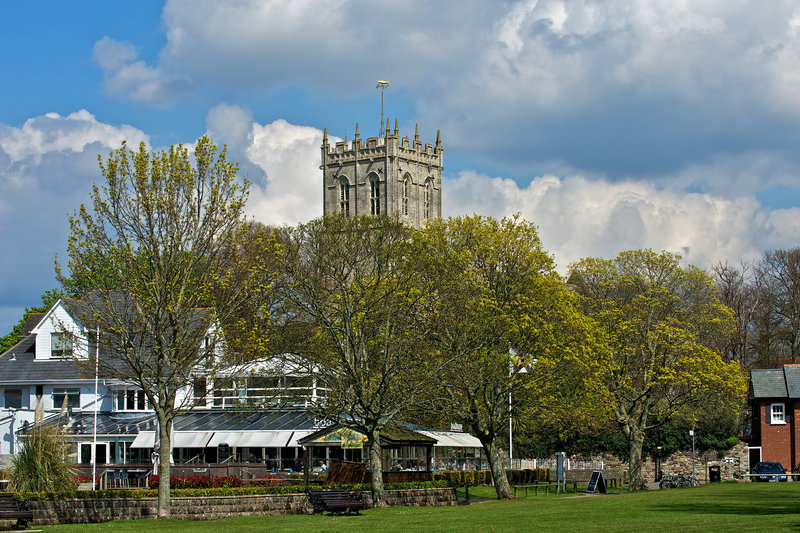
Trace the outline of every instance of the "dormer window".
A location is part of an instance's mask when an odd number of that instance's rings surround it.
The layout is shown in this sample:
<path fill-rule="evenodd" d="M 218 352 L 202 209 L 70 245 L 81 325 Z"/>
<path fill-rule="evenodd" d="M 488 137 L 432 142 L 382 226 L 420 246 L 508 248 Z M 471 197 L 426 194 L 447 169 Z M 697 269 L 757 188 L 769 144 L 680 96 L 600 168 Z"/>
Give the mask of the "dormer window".
<path fill-rule="evenodd" d="M 70 358 L 73 354 L 73 338 L 70 333 L 60 332 L 51 333 L 51 358 Z"/>

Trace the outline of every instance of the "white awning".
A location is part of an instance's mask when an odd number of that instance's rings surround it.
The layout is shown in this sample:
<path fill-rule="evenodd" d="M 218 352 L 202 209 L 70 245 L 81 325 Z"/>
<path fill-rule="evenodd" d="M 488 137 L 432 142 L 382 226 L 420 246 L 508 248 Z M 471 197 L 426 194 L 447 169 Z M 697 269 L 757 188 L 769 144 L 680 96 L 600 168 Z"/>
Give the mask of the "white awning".
<path fill-rule="evenodd" d="M 153 449 L 155 442 L 155 431 L 143 431 L 138 433 L 138 434 L 132 443 L 130 447 L 133 448 L 148 448 Z"/>
<path fill-rule="evenodd" d="M 204 448 L 214 432 L 200 431 L 177 431 L 173 433 L 172 444 L 172 448 Z"/>
<path fill-rule="evenodd" d="M 232 447 L 273 447 L 280 448 L 285 447 L 292 434 L 292 431 L 270 431 L 262 430 L 260 431 L 241 431 L 215 432 L 207 444 L 208 447 L 214 447 L 221 443 L 225 443 Z"/>
<path fill-rule="evenodd" d="M 213 432 L 195 431 L 177 431 L 173 433 L 172 448 L 204 448 Z M 131 448 L 153 448 L 156 442 L 154 431 L 144 431 L 139 433 L 131 444 Z"/>
<path fill-rule="evenodd" d="M 215 447 L 221 443 L 225 443 L 231 446 L 235 446 L 236 441 L 238 440 L 242 432 L 235 431 L 231 431 L 225 432 L 219 431 L 215 432 L 207 444 L 207 447 Z"/>
<path fill-rule="evenodd" d="M 482 446 L 481 442 L 475 437 L 467 433 L 436 431 L 420 431 L 418 432 L 438 440 L 434 447 L 468 448 L 481 448 Z"/>
<path fill-rule="evenodd" d="M 292 431 L 247 431 L 240 434 L 234 444 L 228 443 L 233 446 L 238 447 L 270 447 L 281 448 L 286 446 L 292 434 Z"/>
<path fill-rule="evenodd" d="M 318 430 L 295 430 L 290 440 L 287 445 L 287 447 L 299 447 L 301 446 L 297 441 L 313 433 Z"/>

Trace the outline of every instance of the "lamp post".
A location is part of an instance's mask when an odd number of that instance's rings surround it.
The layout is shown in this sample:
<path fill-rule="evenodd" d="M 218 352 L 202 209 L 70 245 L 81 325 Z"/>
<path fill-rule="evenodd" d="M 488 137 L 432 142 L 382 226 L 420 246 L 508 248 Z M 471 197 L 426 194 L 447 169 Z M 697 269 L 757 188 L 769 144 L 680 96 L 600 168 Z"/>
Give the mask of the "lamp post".
<path fill-rule="evenodd" d="M 660 481 L 662 477 L 661 470 L 661 456 L 662 446 L 657 446 L 656 465 L 656 477 L 655 481 L 658 482 Z"/>
<path fill-rule="evenodd" d="M 696 482 L 695 459 L 695 432 L 694 428 L 692 428 L 689 433 L 692 438 L 692 479 L 693 477 L 692 483 Z"/>

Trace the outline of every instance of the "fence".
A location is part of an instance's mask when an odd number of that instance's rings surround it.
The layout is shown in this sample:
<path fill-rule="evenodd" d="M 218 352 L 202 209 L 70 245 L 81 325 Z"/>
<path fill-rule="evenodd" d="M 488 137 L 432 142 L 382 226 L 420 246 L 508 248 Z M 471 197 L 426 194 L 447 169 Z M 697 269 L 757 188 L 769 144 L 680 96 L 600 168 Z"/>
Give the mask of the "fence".
<path fill-rule="evenodd" d="M 548 468 L 555 473 L 558 460 L 554 457 L 549 458 L 521 459 L 513 459 L 511 469 L 518 470 L 544 468 Z M 583 459 L 577 460 L 565 458 L 564 464 L 565 470 L 587 470 L 592 471 L 605 469 L 605 464 L 602 459 L 588 460 Z"/>

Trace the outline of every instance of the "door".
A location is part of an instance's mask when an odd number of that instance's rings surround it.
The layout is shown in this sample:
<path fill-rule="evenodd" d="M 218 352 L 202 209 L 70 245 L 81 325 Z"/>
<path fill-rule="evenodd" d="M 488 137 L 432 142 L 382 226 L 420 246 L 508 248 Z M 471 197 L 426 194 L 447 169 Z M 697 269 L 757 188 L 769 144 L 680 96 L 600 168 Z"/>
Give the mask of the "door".
<path fill-rule="evenodd" d="M 748 447 L 748 473 L 752 473 L 752 469 L 762 460 L 762 447 Z"/>
<path fill-rule="evenodd" d="M 92 453 L 93 443 L 80 443 L 80 464 L 92 464 Z M 108 464 L 108 443 L 102 443 L 98 442 L 96 445 L 96 464 Z"/>

